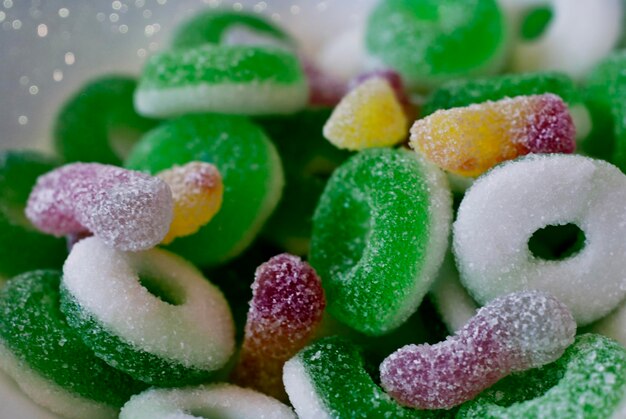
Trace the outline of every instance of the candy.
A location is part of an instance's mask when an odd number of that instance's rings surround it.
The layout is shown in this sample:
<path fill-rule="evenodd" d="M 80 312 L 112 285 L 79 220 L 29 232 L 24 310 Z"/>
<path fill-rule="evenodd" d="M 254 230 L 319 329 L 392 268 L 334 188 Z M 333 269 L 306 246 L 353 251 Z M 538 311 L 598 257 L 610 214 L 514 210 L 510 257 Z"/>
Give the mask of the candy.
<path fill-rule="evenodd" d="M 591 67 L 605 56 L 617 45 L 622 29 L 622 0 L 589 0 L 577 1 L 575 5 L 569 0 L 554 0 L 537 2 L 526 0 L 500 0 L 514 30 L 522 33 L 515 35 L 511 64 L 511 69 L 518 72 L 541 70 L 556 70 L 565 72 L 578 80 L 582 78 Z M 532 23 L 527 24 L 529 39 L 525 39 L 524 34 L 519 28 L 524 28 L 524 16 L 526 21 L 533 18 L 533 11 L 539 9 L 544 5 L 550 8 L 552 12 L 548 19 L 543 18 L 539 26 L 531 29 Z M 547 20 L 547 25 L 540 25 Z"/>
<path fill-rule="evenodd" d="M 386 70 L 378 70 L 362 73 L 350 81 L 349 88 L 350 90 L 354 89 L 361 84 L 373 78 L 381 78 L 387 81 L 390 86 L 393 90 L 396 97 L 408 118 L 417 119 L 417 112 L 414 104 L 408 94 L 403 80 L 399 73 L 388 69 Z"/>
<path fill-rule="evenodd" d="M 537 73 L 514 74 L 501 75 L 492 77 L 449 81 L 441 86 L 428 97 L 422 108 L 421 117 L 427 116 L 438 110 L 468 106 L 472 104 L 499 100 L 509 97 L 536 95 L 551 93 L 558 96 L 567 103 L 576 129 L 576 137 L 578 142 L 586 146 L 586 139 L 591 128 L 591 124 L 589 111 L 583 103 L 583 99 L 578 88 L 567 75 L 555 72 L 535 72 Z"/>
<path fill-rule="evenodd" d="M 624 258 L 612 256 L 626 254 L 626 244 L 623 239 L 626 227 L 623 221 L 623 204 L 626 200 L 626 176 L 615 167 L 605 162 L 581 156 L 555 155 L 534 155 L 498 166 L 476 181 L 466 194 L 459 208 L 453 231 L 454 251 L 463 283 L 478 302 L 484 304 L 498 296 L 519 290 L 537 289 L 549 292 L 568 306 L 579 325 L 587 324 L 608 314 L 626 296 L 626 289 L 623 285 Z M 532 234 L 547 226 L 562 226 L 574 224 L 585 235 L 584 246 L 581 250 L 562 260 L 545 260 L 532 254 L 528 244 Z"/>
<path fill-rule="evenodd" d="M 166 182 L 172 191 L 173 203 L 173 218 L 168 232 L 162 242 L 168 244 L 177 237 L 193 234 L 202 226 L 210 221 L 219 210 L 222 204 L 223 188 L 222 178 L 216 167 L 212 164 L 200 162 L 192 162 L 157 173 L 157 177 Z"/>
<path fill-rule="evenodd" d="M 67 252 L 64 241 L 35 231 L 33 227 L 24 214 L 29 193 L 39 176 L 54 169 L 57 163 L 52 159 L 35 152 L 21 151 L 1 151 L 0 156 L 0 249 L 0 284 L 6 278 L 31 270 L 46 268 L 61 268 Z"/>
<path fill-rule="evenodd" d="M 283 49 L 242 45 L 222 46 L 207 45 L 196 48 L 168 51 L 153 55 L 146 64 L 135 96 L 135 106 L 139 114 L 154 117 L 170 117 L 188 113 L 211 112 L 254 115 L 283 114 L 293 113 L 304 107 L 308 99 L 308 89 L 304 74 L 296 57 Z"/>
<path fill-rule="evenodd" d="M 374 382 L 366 369 L 366 364 L 360 349 L 339 337 L 329 337 L 316 342 L 306 347 L 284 365 L 283 379 L 289 398 L 299 418 L 303 419 L 350 418 L 420 418 L 451 417 L 454 415 L 443 412 L 416 411 L 404 408 L 392 399 Z"/>
<path fill-rule="evenodd" d="M 625 347 L 626 347 L 626 302 L 623 301 L 615 310 L 605 317 L 592 325 L 592 331 L 609 337 L 617 341 Z"/>
<path fill-rule="evenodd" d="M 351 155 L 348 151 L 337 149 L 322 136 L 322 128 L 331 113 L 330 109 L 312 109 L 287 117 L 266 118 L 258 121 L 276 146 L 284 166 L 285 176 L 285 185 L 283 196 L 276 209 L 264 226 L 262 236 L 291 254 L 304 255 L 308 253 L 312 227 L 312 219 L 315 208 L 329 176 L 335 168 Z"/>
<path fill-rule="evenodd" d="M 502 66 L 506 51 L 506 31 L 504 18 L 495 0 L 421 0 L 417 2 L 402 0 L 389 0 L 379 3 L 370 15 L 366 30 L 366 50 L 376 60 L 380 61 L 383 66 L 392 68 L 400 73 L 411 89 L 432 87 L 452 78 L 494 73 Z"/>
<path fill-rule="evenodd" d="M 215 384 L 175 389 L 151 389 L 131 398 L 125 405 L 120 414 L 120 419 L 159 419 L 196 417 L 217 417 L 227 419 L 259 418 L 268 419 L 296 419 L 295 415 L 289 407 L 272 398 L 250 389 L 243 388 L 228 384 Z"/>
<path fill-rule="evenodd" d="M 140 116 L 135 111 L 133 105 L 133 97 L 137 84 L 133 78 L 112 75 L 102 77 L 89 81 L 64 104 L 56 119 L 53 133 L 57 152 L 68 162 L 82 161 L 119 165 L 126 156 L 129 150 L 142 134 L 154 127 L 157 121 Z"/>
<path fill-rule="evenodd" d="M 458 175 L 473 177 L 479 175 L 499 163 L 530 153 L 572 153 L 575 148 L 575 130 L 567 107 L 559 97 L 551 94 L 532 96 L 525 96 L 473 105 L 466 107 L 439 111 L 415 122 L 411 129 L 410 146 L 443 169 Z"/>
<path fill-rule="evenodd" d="M 136 251 L 151 248 L 160 242 L 166 234 L 172 218 L 172 198 L 170 189 L 165 182 L 144 174 L 116 167 L 93 163 L 74 163 L 59 168 L 40 177 L 29 197 L 25 214 L 37 229 L 58 236 L 90 232 L 99 237 L 109 246 L 122 250 Z"/>
<path fill-rule="evenodd" d="M 598 335 L 585 334 L 577 337 L 575 341 L 556 362 L 543 367 L 506 378 L 471 401 L 462 406 L 457 414 L 457 418 L 543 418 L 556 417 L 579 418 L 620 418 L 618 406 L 624 403 L 626 391 L 626 350 L 614 341 Z"/>
<path fill-rule="evenodd" d="M 494 300 L 482 309 L 454 336 L 436 345 L 409 345 L 399 349 L 384 360 L 380 367 L 381 384 L 387 393 L 402 405 L 420 409 L 449 409 L 475 397 L 479 393 L 510 373 L 538 367 L 557 360 L 574 340 L 577 325 L 567 307 L 548 294 L 531 291 L 511 294 Z"/>
<path fill-rule="evenodd" d="M 380 335 L 395 329 L 414 312 L 434 279 L 446 249 L 451 218 L 451 199 L 445 176 L 435 167 L 419 159 L 408 151 L 387 149 L 373 149 L 364 151 L 349 159 L 333 173 L 322 195 L 314 216 L 310 261 L 322 279 L 328 302 L 328 310 L 337 319 L 353 328 L 370 335 Z"/>
<path fill-rule="evenodd" d="M 189 115 L 169 121 L 144 136 L 134 149 L 126 162 L 126 166 L 133 169 L 154 173 L 193 161 L 201 161 L 214 164 L 222 175 L 224 185 L 223 204 L 218 214 L 195 234 L 177 239 L 169 248 L 200 266 L 215 266 L 237 256 L 252 242 L 278 203 L 281 195 L 284 180 L 281 162 L 276 149 L 260 128 L 242 117 L 209 114 L 205 115 Z"/>
<path fill-rule="evenodd" d="M 61 278 L 61 272 L 40 270 L 25 273 L 10 280 L 0 294 L 0 367 L 16 380 L 21 389 L 39 404 L 65 417 L 81 419 L 86 418 L 115 418 L 119 409 L 131 395 L 142 391 L 146 385 L 133 380 L 127 375 L 114 369 L 93 355 L 89 348 L 85 346 L 79 337 L 66 323 L 59 309 L 59 285 Z"/>
<path fill-rule="evenodd" d="M 233 374 L 233 381 L 243 386 L 253 388 L 279 399 L 286 399 L 282 378 L 282 371 L 284 363 L 306 345 L 312 338 L 321 320 L 326 303 L 320 279 L 310 265 L 299 258 L 288 254 L 282 254 L 272 258 L 257 269 L 252 287 L 253 293 L 245 329 L 245 334 L 238 362 Z"/>
<path fill-rule="evenodd" d="M 626 111 L 620 99 L 626 91 L 626 76 L 623 71 L 626 61 L 626 52 L 617 52 L 607 57 L 589 72 L 585 80 L 584 95 L 586 104 L 590 111 L 593 123 L 589 141 L 584 149 L 591 154 L 611 161 L 623 170 L 626 169 L 626 142 L 624 135 L 624 118 Z"/>
<path fill-rule="evenodd" d="M 339 148 L 353 150 L 358 150 L 366 148 L 390 146 L 401 142 L 405 137 L 408 122 L 401 106 L 390 84 L 383 78 L 373 78 L 364 82 L 348 93 L 341 101 L 334 110 L 323 129 L 324 136 L 332 143 Z"/>
<path fill-rule="evenodd" d="M 171 41 L 173 49 L 183 49 L 199 47 L 206 44 L 225 45 L 238 45 L 242 44 L 253 45 L 281 46 L 286 47 L 290 46 L 291 42 L 288 36 L 278 27 L 270 23 L 259 15 L 250 14 L 225 10 L 206 10 L 196 14 L 176 28 Z"/>
<path fill-rule="evenodd" d="M 182 259 L 163 250 L 155 249 L 143 252 L 120 252 L 105 246 L 98 238 L 88 238 L 76 243 L 64 265 L 61 289 L 61 309 L 68 321 L 95 354 L 109 364 L 139 380 L 158 386 L 170 386 L 204 382 L 227 363 L 234 350 L 234 328 L 230 310 L 220 291 L 203 277 L 193 266 Z"/>

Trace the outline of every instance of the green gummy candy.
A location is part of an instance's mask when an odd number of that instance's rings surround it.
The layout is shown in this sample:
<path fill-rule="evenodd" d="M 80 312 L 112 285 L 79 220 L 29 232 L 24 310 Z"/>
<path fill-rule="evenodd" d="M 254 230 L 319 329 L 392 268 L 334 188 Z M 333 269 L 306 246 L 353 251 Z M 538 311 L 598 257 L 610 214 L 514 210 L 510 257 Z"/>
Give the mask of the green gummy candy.
<path fill-rule="evenodd" d="M 584 86 L 584 98 L 591 115 L 592 123 L 592 130 L 590 136 L 589 146 L 585 151 L 594 156 L 609 160 L 618 166 L 622 171 L 626 171 L 626 124 L 624 120 L 626 116 L 626 108 L 623 104 L 623 98 L 626 94 L 626 51 L 620 51 L 611 55 L 598 64 L 587 76 Z"/>
<path fill-rule="evenodd" d="M 20 360 L 43 377 L 73 394 L 118 408 L 122 406 L 132 395 L 140 392 L 148 386 L 136 381 L 127 375 L 111 367 L 95 356 L 91 350 L 85 346 L 79 336 L 67 323 L 59 308 L 60 295 L 59 290 L 61 273 L 57 271 L 32 271 L 11 279 L 0 293 L 0 338 L 5 346 Z"/>
<path fill-rule="evenodd" d="M 322 128 L 330 116 L 331 109 L 305 110 L 292 116 L 268 118 L 257 121 L 265 130 L 276 146 L 283 162 L 285 173 L 285 188 L 282 200 L 264 227 L 263 236 L 273 243 L 291 253 L 302 255 L 308 253 L 312 226 L 312 219 L 315 208 L 329 176 L 335 168 L 352 154 L 334 147 L 322 135 Z"/>
<path fill-rule="evenodd" d="M 215 164 L 223 177 L 224 191 L 222 207 L 215 217 L 195 234 L 176 239 L 168 248 L 202 267 L 219 265 L 237 256 L 252 242 L 279 201 L 284 180 L 281 162 L 275 147 L 259 127 L 243 117 L 210 114 L 184 116 L 167 122 L 146 134 L 133 150 L 126 163 L 126 167 L 154 174 L 176 165 L 183 165 L 191 161 L 202 161 Z"/>
<path fill-rule="evenodd" d="M 450 81 L 441 86 L 431 94 L 423 105 L 421 113 L 423 117 L 431 114 L 438 110 L 469 106 L 469 105 L 489 101 L 496 101 L 508 97 L 527 95 L 537 95 L 547 93 L 552 93 L 559 96 L 567 103 L 571 105 L 582 103 L 582 98 L 571 78 L 565 74 L 554 72 L 539 72 L 535 73 L 496 76 L 488 78 L 482 78 Z"/>
<path fill-rule="evenodd" d="M 616 342 L 603 336 L 591 334 L 579 335 L 559 360 L 540 368 L 509 376 L 482 393 L 477 398 L 462 405 L 456 418 L 557 418 L 609 418 L 623 401 L 626 394 L 626 349 Z"/>
<path fill-rule="evenodd" d="M 339 337 L 330 337 L 318 341 L 308 346 L 285 364 L 283 380 L 289 397 L 297 412 L 302 417 L 366 418 L 450 418 L 454 416 L 452 411 L 422 411 L 402 407 L 389 396 L 373 381 L 366 368 L 366 362 L 360 348 Z"/>
<path fill-rule="evenodd" d="M 389 0 L 380 2 L 370 15 L 366 30 L 366 48 L 372 56 L 399 72 L 410 87 L 431 87 L 447 80 L 459 77 L 491 73 L 497 70 L 503 62 L 507 38 L 504 16 L 495 0 Z"/>
<path fill-rule="evenodd" d="M 194 16 L 190 19 L 184 22 L 176 29 L 171 43 L 173 48 L 191 48 L 207 44 L 220 44 L 224 42 L 223 36 L 229 29 L 238 28 L 243 28 L 268 37 L 275 38 L 286 43 L 290 43 L 288 36 L 281 30 L 264 19 L 260 16 L 240 12 L 236 12 L 224 10 L 208 10 Z"/>
<path fill-rule="evenodd" d="M 59 154 L 68 162 L 98 162 L 107 164 L 120 165 L 132 144 L 138 140 L 141 135 L 155 126 L 157 121 L 140 116 L 134 111 L 133 97 L 137 84 L 136 80 L 130 77 L 111 75 L 92 80 L 85 85 L 66 102 L 57 117 L 54 128 L 55 147 Z"/>
<path fill-rule="evenodd" d="M 322 279 L 328 303 L 328 310 L 336 319 L 359 331 L 371 335 L 381 335 L 399 326 L 415 311 L 431 284 L 445 254 L 452 215 L 450 191 L 445 176 L 440 170 L 418 158 L 416 154 L 408 151 L 381 148 L 366 150 L 350 158 L 333 173 L 320 199 L 314 216 L 310 256 L 310 262 Z"/>
<path fill-rule="evenodd" d="M 0 155 L 0 245 L 2 249 L 0 253 L 0 277 L 11 277 L 30 270 L 46 268 L 60 268 L 67 254 L 67 250 L 65 240 L 46 235 L 36 231 L 24 214 L 25 209 L 29 195 L 38 177 L 52 170 L 57 166 L 57 162 L 36 152 L 24 151 L 2 151 Z"/>

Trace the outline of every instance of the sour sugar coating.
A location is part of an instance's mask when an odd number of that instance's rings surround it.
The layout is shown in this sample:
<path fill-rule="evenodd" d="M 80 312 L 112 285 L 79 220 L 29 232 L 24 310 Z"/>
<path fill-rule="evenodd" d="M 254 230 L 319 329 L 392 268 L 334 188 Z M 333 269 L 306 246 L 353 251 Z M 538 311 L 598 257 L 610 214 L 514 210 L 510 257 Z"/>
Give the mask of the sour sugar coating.
<path fill-rule="evenodd" d="M 390 69 L 384 70 L 375 70 L 360 74 L 350 81 L 349 88 L 351 90 L 370 79 L 375 78 L 381 78 L 386 80 L 392 88 L 398 100 L 402 106 L 408 118 L 415 119 L 417 116 L 415 107 L 411 102 L 411 100 L 407 92 L 406 87 L 401 75 L 397 72 Z"/>
<path fill-rule="evenodd" d="M 476 301 L 484 305 L 496 297 L 520 290 L 536 289 L 548 292 L 567 305 L 580 326 L 590 323 L 606 315 L 626 297 L 623 274 L 626 269 L 624 258 L 611 256 L 626 254 L 623 204 L 626 200 L 626 176 L 617 168 L 603 161 L 575 155 L 552 154 L 530 156 L 500 165 L 478 179 L 466 193 L 460 205 L 453 231 L 454 251 L 462 282 Z M 535 255 L 530 249 L 529 241 L 536 232 L 549 226 L 556 228 L 569 225 L 584 236 L 581 249 L 562 259 L 549 260 Z"/>
<path fill-rule="evenodd" d="M 453 80 L 442 85 L 427 98 L 421 110 L 421 116 L 425 117 L 441 109 L 448 109 L 468 106 L 472 104 L 499 100 L 509 97 L 537 95 L 551 93 L 560 97 L 568 106 L 576 128 L 576 139 L 586 145 L 584 141 L 589 134 L 591 127 L 590 113 L 583 101 L 583 97 L 578 88 L 570 77 L 562 73 L 556 72 L 536 72 L 534 73 L 510 74 L 481 78 Z"/>
<path fill-rule="evenodd" d="M 310 262 L 322 279 L 328 303 L 328 310 L 338 320 L 351 327 L 369 335 L 381 335 L 398 327 L 414 312 L 432 283 L 446 251 L 452 214 L 450 193 L 445 175 L 437 168 L 409 151 L 379 148 L 362 151 L 349 159 L 333 173 L 320 199 L 313 221 Z"/>
<path fill-rule="evenodd" d="M 194 387 L 187 387 L 171 389 L 151 389 L 132 397 L 125 405 L 120 414 L 120 419 L 190 419 L 200 417 L 218 417 L 222 419 L 244 419 L 249 418 L 272 419 L 297 419 L 291 408 L 268 396 L 247 388 L 243 388 L 229 384 L 213 384 Z"/>
<path fill-rule="evenodd" d="M 75 163 L 66 165 L 39 177 L 29 197 L 25 214 L 37 229 L 58 236 L 91 232 L 109 246 L 126 251 L 138 251 L 153 247 L 165 237 L 172 219 L 173 204 L 171 191 L 168 185 L 163 181 L 145 174 L 117 167 L 93 163 Z"/>
<path fill-rule="evenodd" d="M 0 283 L 13 276 L 31 270 L 49 268 L 60 269 L 67 254 L 65 241 L 37 231 L 26 217 L 24 213 L 29 195 L 38 177 L 58 167 L 58 162 L 53 159 L 39 153 L 30 151 L 1 151 L 0 156 L 0 249 Z"/>
<path fill-rule="evenodd" d="M 61 309 L 69 323 L 97 356 L 109 364 L 139 380 L 158 386 L 172 386 L 201 383 L 215 376 L 216 371 L 225 365 L 234 352 L 234 327 L 230 309 L 221 292 L 213 285 L 191 264 L 165 250 L 153 249 L 142 252 L 122 252 L 107 247 L 96 237 L 80 240 L 73 248 L 64 266 L 61 288 Z"/>
<path fill-rule="evenodd" d="M 55 121 L 54 130 L 54 144 L 58 153 L 67 162 L 96 162 L 108 164 L 119 165 L 126 156 L 129 150 L 141 135 L 155 126 L 158 121 L 138 115 L 134 108 L 133 97 L 138 82 L 133 78 L 115 75 L 109 75 L 89 81 L 64 104 Z"/>
<path fill-rule="evenodd" d="M 403 141 L 406 136 L 408 123 L 407 118 L 391 84 L 384 77 L 373 77 L 358 85 L 345 96 L 335 108 L 323 129 L 324 136 L 333 144 L 339 148 L 353 150 L 375 147 L 391 146 Z"/>
<path fill-rule="evenodd" d="M 521 418 L 623 418 L 623 407 L 626 400 L 626 349 L 611 339 L 596 334 L 584 334 L 576 337 L 575 341 L 556 362 L 540 368 L 509 376 L 461 407 L 456 417 L 461 419 L 496 418 L 508 419 Z"/>
<path fill-rule="evenodd" d="M 403 0 L 392 0 L 378 3 L 370 15 L 366 29 L 366 48 L 371 57 L 385 67 L 390 67 L 401 74 L 411 89 L 420 88 L 430 88 L 450 79 L 467 76 L 496 73 L 504 62 L 507 44 L 505 20 L 499 7 L 495 0 L 422 0 L 418 2 Z"/>
<path fill-rule="evenodd" d="M 298 257 L 287 254 L 281 254 L 272 258 L 257 269 L 252 287 L 253 297 L 250 304 L 240 356 L 232 377 L 234 382 L 245 387 L 250 387 L 279 399 L 286 399 L 282 376 L 283 365 L 312 339 L 321 320 L 326 303 L 320 279 L 313 268 Z"/>
<path fill-rule="evenodd" d="M 403 407 L 386 394 L 372 379 L 366 366 L 366 361 L 360 348 L 342 338 L 336 336 L 322 339 L 306 347 L 286 363 L 283 372 L 283 380 L 291 403 L 300 419 L 387 418 L 452 418 L 454 414 L 443 411 L 419 411 Z"/>
<path fill-rule="evenodd" d="M 162 242 L 168 244 L 177 237 L 189 235 L 195 233 L 198 229 L 211 220 L 221 207 L 223 196 L 223 181 L 218 169 L 213 164 L 201 162 L 191 162 L 181 166 L 176 166 L 170 169 L 158 173 L 157 177 L 166 182 L 172 191 L 173 205 L 173 218 L 168 232 Z"/>
<path fill-rule="evenodd" d="M 40 405 L 64 417 L 77 419 L 90 418 L 116 418 L 119 410 L 129 397 L 144 390 L 147 385 L 134 380 L 129 376 L 111 367 L 97 357 L 82 341 L 77 333 L 68 325 L 59 309 L 59 286 L 61 279 L 61 271 L 41 270 L 25 273 L 10 280 L 0 294 L 0 367 L 11 376 L 31 399 Z"/>
<path fill-rule="evenodd" d="M 402 405 L 420 409 L 449 409 L 471 399 L 510 373 L 539 367 L 558 359 L 573 341 L 576 331 L 576 323 L 567 307 L 549 294 L 533 291 L 526 291 L 508 295 L 497 299 L 481 309 L 457 334 L 438 344 L 408 345 L 399 349 L 384 360 L 380 367 L 381 384 L 387 393 Z"/>
<path fill-rule="evenodd" d="M 592 331 L 609 337 L 617 341 L 626 348 L 626 301 L 623 301 L 619 306 L 608 315 L 592 325 Z"/>
<path fill-rule="evenodd" d="M 174 49 L 185 49 L 198 47 L 206 44 L 221 45 L 236 45 L 240 44 L 253 45 L 265 45 L 291 47 L 292 43 L 287 34 L 278 27 L 265 20 L 260 14 L 251 14 L 226 10 L 213 10 L 209 9 L 195 14 L 189 19 L 181 23 L 174 32 L 171 43 Z"/>
<path fill-rule="evenodd" d="M 554 70 L 564 72 L 579 80 L 599 61 L 611 52 L 618 42 L 623 29 L 622 24 L 623 5 L 621 0 L 581 0 L 574 3 L 568 0 L 551 0 L 538 2 L 533 0 L 499 0 L 514 32 L 512 57 L 510 66 L 513 71 L 522 72 L 541 70 Z"/>
<path fill-rule="evenodd" d="M 566 104 L 557 96 L 549 94 L 502 99 L 495 102 L 490 101 L 465 107 L 438 111 L 423 119 L 417 120 L 411 129 L 410 144 L 412 148 L 443 169 L 457 175 L 472 177 L 478 176 L 497 164 L 530 153 L 572 153 L 575 148 L 575 130 L 572 119 Z"/>
<path fill-rule="evenodd" d="M 202 267 L 215 266 L 239 255 L 254 239 L 279 202 L 284 182 L 284 178 L 281 160 L 276 149 L 260 127 L 243 117 L 211 114 L 189 115 L 166 122 L 144 136 L 134 149 L 125 164 L 129 168 L 154 174 L 178 165 L 183 165 L 192 161 L 201 161 L 216 165 L 223 179 L 224 187 L 222 207 L 211 221 L 194 234 L 179 238 L 170 245 L 170 249 Z"/>
<path fill-rule="evenodd" d="M 281 48 L 240 45 L 218 46 L 206 45 L 201 47 L 161 52 L 150 57 L 144 69 L 135 97 L 135 107 L 140 114 L 153 117 L 171 117 L 188 113 L 215 112 L 227 114 L 250 115 L 285 114 L 293 113 L 304 107 L 308 100 L 308 89 L 306 79 L 298 59 L 294 54 Z"/>

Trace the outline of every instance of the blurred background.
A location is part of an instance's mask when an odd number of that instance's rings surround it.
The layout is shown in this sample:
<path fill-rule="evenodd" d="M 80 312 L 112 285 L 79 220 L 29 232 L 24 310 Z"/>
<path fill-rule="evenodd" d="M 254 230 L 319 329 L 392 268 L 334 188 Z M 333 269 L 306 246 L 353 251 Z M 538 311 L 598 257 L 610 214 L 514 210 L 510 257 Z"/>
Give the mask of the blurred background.
<path fill-rule="evenodd" d="M 88 79 L 107 73 L 133 74 L 138 75 L 146 58 L 155 51 L 167 48 L 173 27 L 199 10 L 206 8 L 230 8 L 264 15 L 293 35 L 308 55 L 315 56 L 325 43 L 349 29 L 360 26 L 375 0 L 278 0 L 256 1 L 194 0 L 0 0 L 0 149 L 17 148 L 33 148 L 41 150 L 51 150 L 50 132 L 54 118 L 64 100 Z"/>

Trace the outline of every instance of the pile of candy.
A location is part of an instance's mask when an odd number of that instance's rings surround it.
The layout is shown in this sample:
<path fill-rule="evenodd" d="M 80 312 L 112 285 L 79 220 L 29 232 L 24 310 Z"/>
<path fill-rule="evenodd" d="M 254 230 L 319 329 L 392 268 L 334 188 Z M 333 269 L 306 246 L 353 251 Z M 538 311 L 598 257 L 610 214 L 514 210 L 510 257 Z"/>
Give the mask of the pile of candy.
<path fill-rule="evenodd" d="M 0 276 L 7 279 L 0 291 L 0 366 L 37 403 L 67 418 L 261 417 L 266 418 L 621 418 L 626 417 L 626 170 L 626 54 L 617 51 L 624 33 L 622 0 L 545 1 L 505 0 L 381 0 L 369 17 L 362 37 L 341 38 L 314 57 L 305 55 L 287 33 L 256 15 L 213 9 L 193 17 L 176 30 L 170 48 L 149 58 L 139 79 L 111 75 L 92 81 L 66 103 L 58 116 L 54 134 L 58 160 L 21 150 L 0 153 Z M 127 130 L 142 134 L 127 150 L 116 146 L 116 133 Z M 343 48 L 352 73 L 336 67 L 326 58 Z"/>

